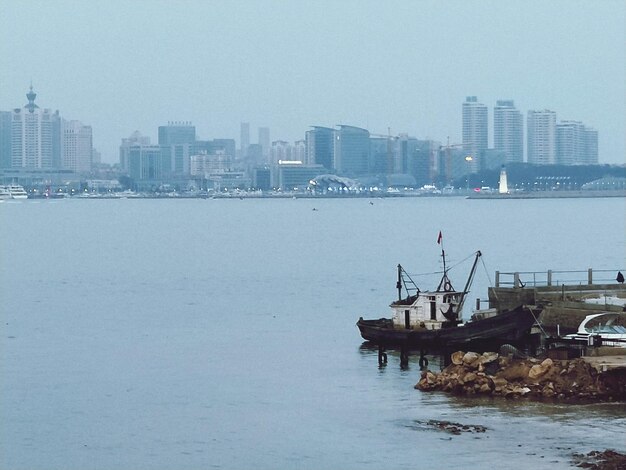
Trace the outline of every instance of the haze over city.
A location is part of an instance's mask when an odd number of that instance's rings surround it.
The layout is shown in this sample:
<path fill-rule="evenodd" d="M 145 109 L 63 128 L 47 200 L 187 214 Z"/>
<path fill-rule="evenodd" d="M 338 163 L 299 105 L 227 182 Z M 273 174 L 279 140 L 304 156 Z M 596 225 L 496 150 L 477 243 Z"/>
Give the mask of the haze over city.
<path fill-rule="evenodd" d="M 498 99 L 512 99 L 524 115 L 531 109 L 556 111 L 559 120 L 578 120 L 599 131 L 599 163 L 624 164 L 626 100 L 625 54 L 626 6 L 622 0 L 601 2 L 565 1 L 463 2 L 459 1 L 319 2 L 308 4 L 268 1 L 249 2 L 151 1 L 92 3 L 69 1 L 20 3 L 4 1 L 0 6 L 0 110 L 24 106 L 26 90 L 32 81 L 40 106 L 53 109 L 93 127 L 93 143 L 107 163 L 118 162 L 120 140 L 137 130 L 155 140 L 157 127 L 176 120 L 193 122 L 201 138 L 239 138 L 239 122 L 250 122 L 254 142 L 256 127 L 270 127 L 272 140 L 301 140 L 309 126 L 347 124 L 364 127 L 375 133 L 403 133 L 442 141 L 461 142 L 461 103 L 471 94 L 490 107 L 489 122 L 493 122 L 492 109 Z"/>

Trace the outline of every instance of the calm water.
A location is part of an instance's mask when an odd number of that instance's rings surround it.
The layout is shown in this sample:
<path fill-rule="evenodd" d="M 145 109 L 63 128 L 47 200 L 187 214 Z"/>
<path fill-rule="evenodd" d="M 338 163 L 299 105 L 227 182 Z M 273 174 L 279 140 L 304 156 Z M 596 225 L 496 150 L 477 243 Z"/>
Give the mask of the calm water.
<path fill-rule="evenodd" d="M 468 400 L 413 390 L 420 373 L 414 356 L 408 370 L 401 370 L 396 356 L 383 368 L 378 368 L 376 352 L 363 348 L 355 323 L 359 316 L 376 318 L 387 314 L 387 305 L 395 294 L 395 266 L 399 261 L 412 273 L 427 273 L 439 269 L 438 230 L 442 230 L 451 265 L 481 249 L 487 270 L 480 268 L 468 308 L 476 297 L 486 298 L 487 272 L 492 280 L 495 271 L 614 269 L 626 267 L 625 199 L 471 201 L 459 198 L 406 199 L 313 200 L 75 200 L 7 202 L 0 204 L 1 256 L 0 469 L 283 469 L 345 469 L 486 468 L 499 462 L 518 468 L 569 468 L 570 453 L 609 448 L 626 451 L 626 404 L 570 406 L 483 399 Z M 487 433 L 454 436 L 431 429 L 423 423 L 432 419 L 487 426 Z M 461 286 L 470 267 L 466 262 L 451 274 Z M 433 287 L 433 276 L 416 277 L 423 288 Z"/>

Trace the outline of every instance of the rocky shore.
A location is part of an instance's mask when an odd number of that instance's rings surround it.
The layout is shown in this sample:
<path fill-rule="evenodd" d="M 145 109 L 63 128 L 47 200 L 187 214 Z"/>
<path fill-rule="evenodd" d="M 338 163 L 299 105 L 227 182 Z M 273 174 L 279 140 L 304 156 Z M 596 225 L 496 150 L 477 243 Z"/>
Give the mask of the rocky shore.
<path fill-rule="evenodd" d="M 570 360 L 537 359 L 533 358 L 519 359 L 492 352 L 482 353 L 457 351 L 451 355 L 452 363 L 438 374 L 429 370 L 422 372 L 421 377 L 415 388 L 424 391 L 443 391 L 461 395 L 486 395 L 510 398 L 520 398 L 566 400 L 593 400 L 597 401 L 626 400 L 626 370 L 623 369 L 600 373 L 581 358 Z"/>

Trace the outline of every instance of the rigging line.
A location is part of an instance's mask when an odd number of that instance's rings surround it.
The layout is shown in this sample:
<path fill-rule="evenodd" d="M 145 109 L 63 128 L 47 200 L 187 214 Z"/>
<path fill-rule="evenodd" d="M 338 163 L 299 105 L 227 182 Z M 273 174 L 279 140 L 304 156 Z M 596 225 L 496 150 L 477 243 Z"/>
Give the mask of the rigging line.
<path fill-rule="evenodd" d="M 465 258 L 457 263 L 447 268 L 447 272 L 454 268 L 465 262 L 469 259 L 475 256 L 476 252 L 469 254 L 466 258 Z M 441 271 L 437 271 L 425 273 L 411 273 L 411 275 L 416 277 L 419 276 L 424 276 L 436 274 L 443 274 L 444 272 L 442 269 Z M 484 260 L 483 263 L 484 265 Z"/>
<path fill-rule="evenodd" d="M 535 320 L 535 324 L 539 327 L 545 336 L 546 337 L 548 337 L 548 335 L 541 324 L 537 317 L 534 313 L 532 307 L 529 305 L 525 306 L 528 308 L 532 315 Z"/>
<path fill-rule="evenodd" d="M 487 278 L 489 282 L 489 286 L 492 287 L 493 287 L 493 283 L 492 282 L 488 271 L 483 258 L 481 256 L 481 261 L 486 274 Z M 498 292 L 494 289 L 491 291 L 493 292 L 496 299 L 497 300 L 499 300 L 497 293 Z"/>

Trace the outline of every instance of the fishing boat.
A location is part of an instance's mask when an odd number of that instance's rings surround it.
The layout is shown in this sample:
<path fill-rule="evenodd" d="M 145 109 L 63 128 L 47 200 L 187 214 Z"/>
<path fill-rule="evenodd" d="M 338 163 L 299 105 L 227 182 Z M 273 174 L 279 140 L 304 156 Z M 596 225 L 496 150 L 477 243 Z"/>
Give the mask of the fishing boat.
<path fill-rule="evenodd" d="M 443 274 L 437 288 L 432 291 L 420 291 L 403 267 L 398 264 L 398 277 L 396 285 L 398 292 L 398 300 L 393 301 L 390 305 L 392 312 L 391 318 L 383 318 L 371 320 L 359 318 L 357 325 L 363 339 L 382 346 L 397 347 L 412 349 L 439 348 L 472 344 L 516 343 L 524 337 L 536 321 L 539 311 L 526 306 L 521 306 L 508 311 L 497 312 L 493 309 L 476 312 L 468 322 L 462 322 L 461 315 L 463 305 L 473 281 L 479 259 L 482 255 L 480 251 L 476 251 L 474 261 L 464 288 L 457 291 L 451 283 L 445 261 L 445 253 L 442 248 L 442 255 L 444 267 Z M 440 234 L 438 242 L 442 241 Z"/>

